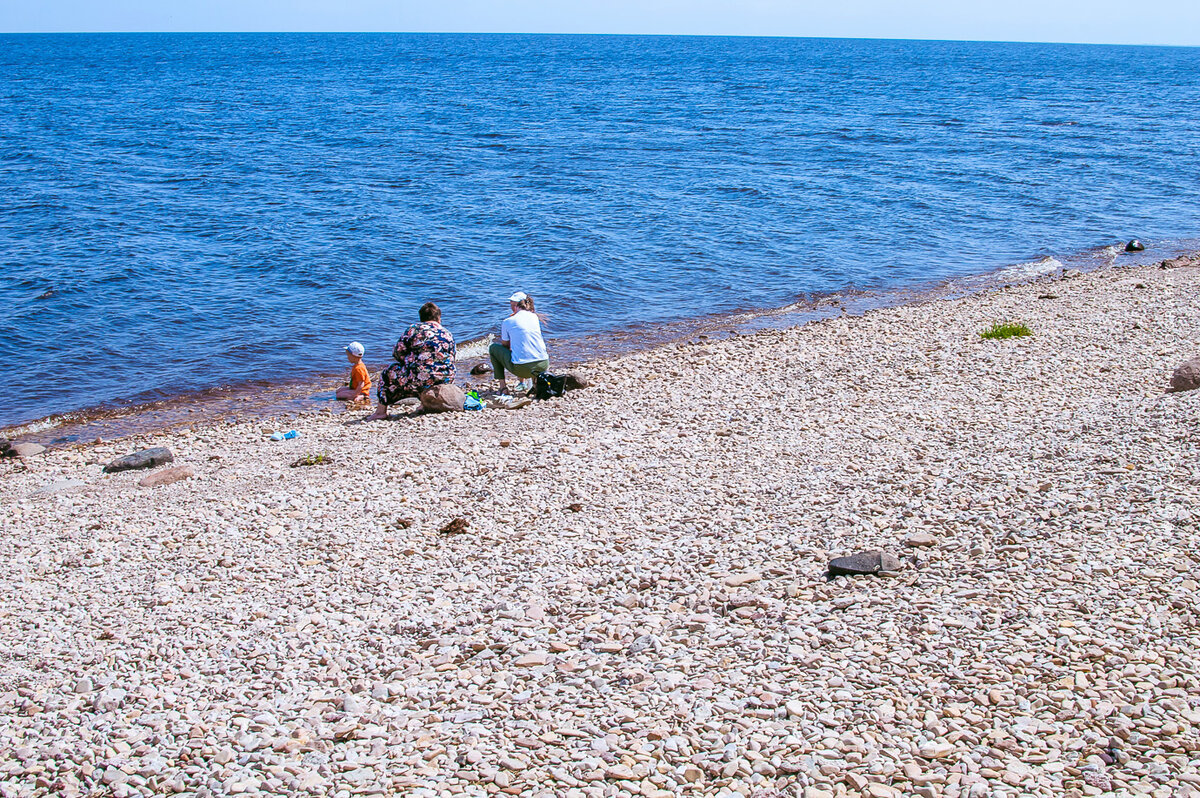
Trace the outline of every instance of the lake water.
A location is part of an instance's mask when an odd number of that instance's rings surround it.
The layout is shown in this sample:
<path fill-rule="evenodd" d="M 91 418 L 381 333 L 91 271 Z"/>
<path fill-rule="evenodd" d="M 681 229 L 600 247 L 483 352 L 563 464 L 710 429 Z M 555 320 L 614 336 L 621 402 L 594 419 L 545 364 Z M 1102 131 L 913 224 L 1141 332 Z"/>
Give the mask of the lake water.
<path fill-rule="evenodd" d="M 209 388 L 281 381 L 345 369 L 344 343 L 360 339 L 372 364 L 386 362 L 395 339 L 427 298 L 442 305 L 444 321 L 461 341 L 496 329 L 514 289 L 532 293 L 561 346 L 697 317 L 784 305 L 813 294 L 850 289 L 902 290 L 1052 256 L 1064 258 L 1136 235 L 1160 252 L 1200 235 L 1200 49 L 1099 46 L 809 39 L 510 35 L 144 35 L 0 35 L 0 426 L 87 407 L 127 405 Z"/>

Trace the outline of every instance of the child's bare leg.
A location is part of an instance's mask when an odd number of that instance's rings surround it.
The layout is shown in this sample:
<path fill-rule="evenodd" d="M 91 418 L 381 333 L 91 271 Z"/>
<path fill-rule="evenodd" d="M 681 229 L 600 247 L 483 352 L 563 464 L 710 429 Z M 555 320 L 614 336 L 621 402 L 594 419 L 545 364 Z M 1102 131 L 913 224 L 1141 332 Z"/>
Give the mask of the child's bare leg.
<path fill-rule="evenodd" d="M 336 390 L 335 395 L 336 399 L 341 400 L 354 400 L 360 393 L 349 387 L 341 387 Z"/>

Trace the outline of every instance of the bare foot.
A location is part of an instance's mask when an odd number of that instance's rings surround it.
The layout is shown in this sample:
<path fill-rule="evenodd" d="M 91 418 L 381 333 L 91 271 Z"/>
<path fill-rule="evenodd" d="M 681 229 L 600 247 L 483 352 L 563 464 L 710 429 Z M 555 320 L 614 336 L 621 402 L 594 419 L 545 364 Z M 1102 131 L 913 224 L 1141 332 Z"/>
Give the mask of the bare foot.
<path fill-rule="evenodd" d="M 388 417 L 387 406 L 380 404 L 372 414 L 364 418 L 363 421 L 386 420 Z"/>

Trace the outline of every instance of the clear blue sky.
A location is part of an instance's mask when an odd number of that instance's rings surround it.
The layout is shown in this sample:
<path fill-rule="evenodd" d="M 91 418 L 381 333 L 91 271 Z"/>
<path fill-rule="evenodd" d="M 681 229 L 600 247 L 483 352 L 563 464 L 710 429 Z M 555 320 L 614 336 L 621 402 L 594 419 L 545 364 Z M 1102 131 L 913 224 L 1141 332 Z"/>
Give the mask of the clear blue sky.
<path fill-rule="evenodd" d="M 1200 0 L 440 0 L 190 0 L 184 4 L 175 0 L 0 0 L 0 32 L 78 31 L 415 31 L 617 33 L 813 36 L 1200 45 Z"/>

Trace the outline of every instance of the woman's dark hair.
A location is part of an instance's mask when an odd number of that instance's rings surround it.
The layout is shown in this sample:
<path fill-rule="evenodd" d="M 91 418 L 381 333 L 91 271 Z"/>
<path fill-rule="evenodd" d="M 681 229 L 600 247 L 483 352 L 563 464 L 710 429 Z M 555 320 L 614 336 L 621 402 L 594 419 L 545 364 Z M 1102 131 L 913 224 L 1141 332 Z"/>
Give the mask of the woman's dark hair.
<path fill-rule="evenodd" d="M 517 307 L 530 312 L 535 312 L 534 305 L 534 301 L 532 297 L 527 295 L 517 303 Z"/>
<path fill-rule="evenodd" d="M 427 302 L 419 308 L 419 319 L 423 322 L 440 322 L 441 316 L 440 308 L 433 302 Z"/>

